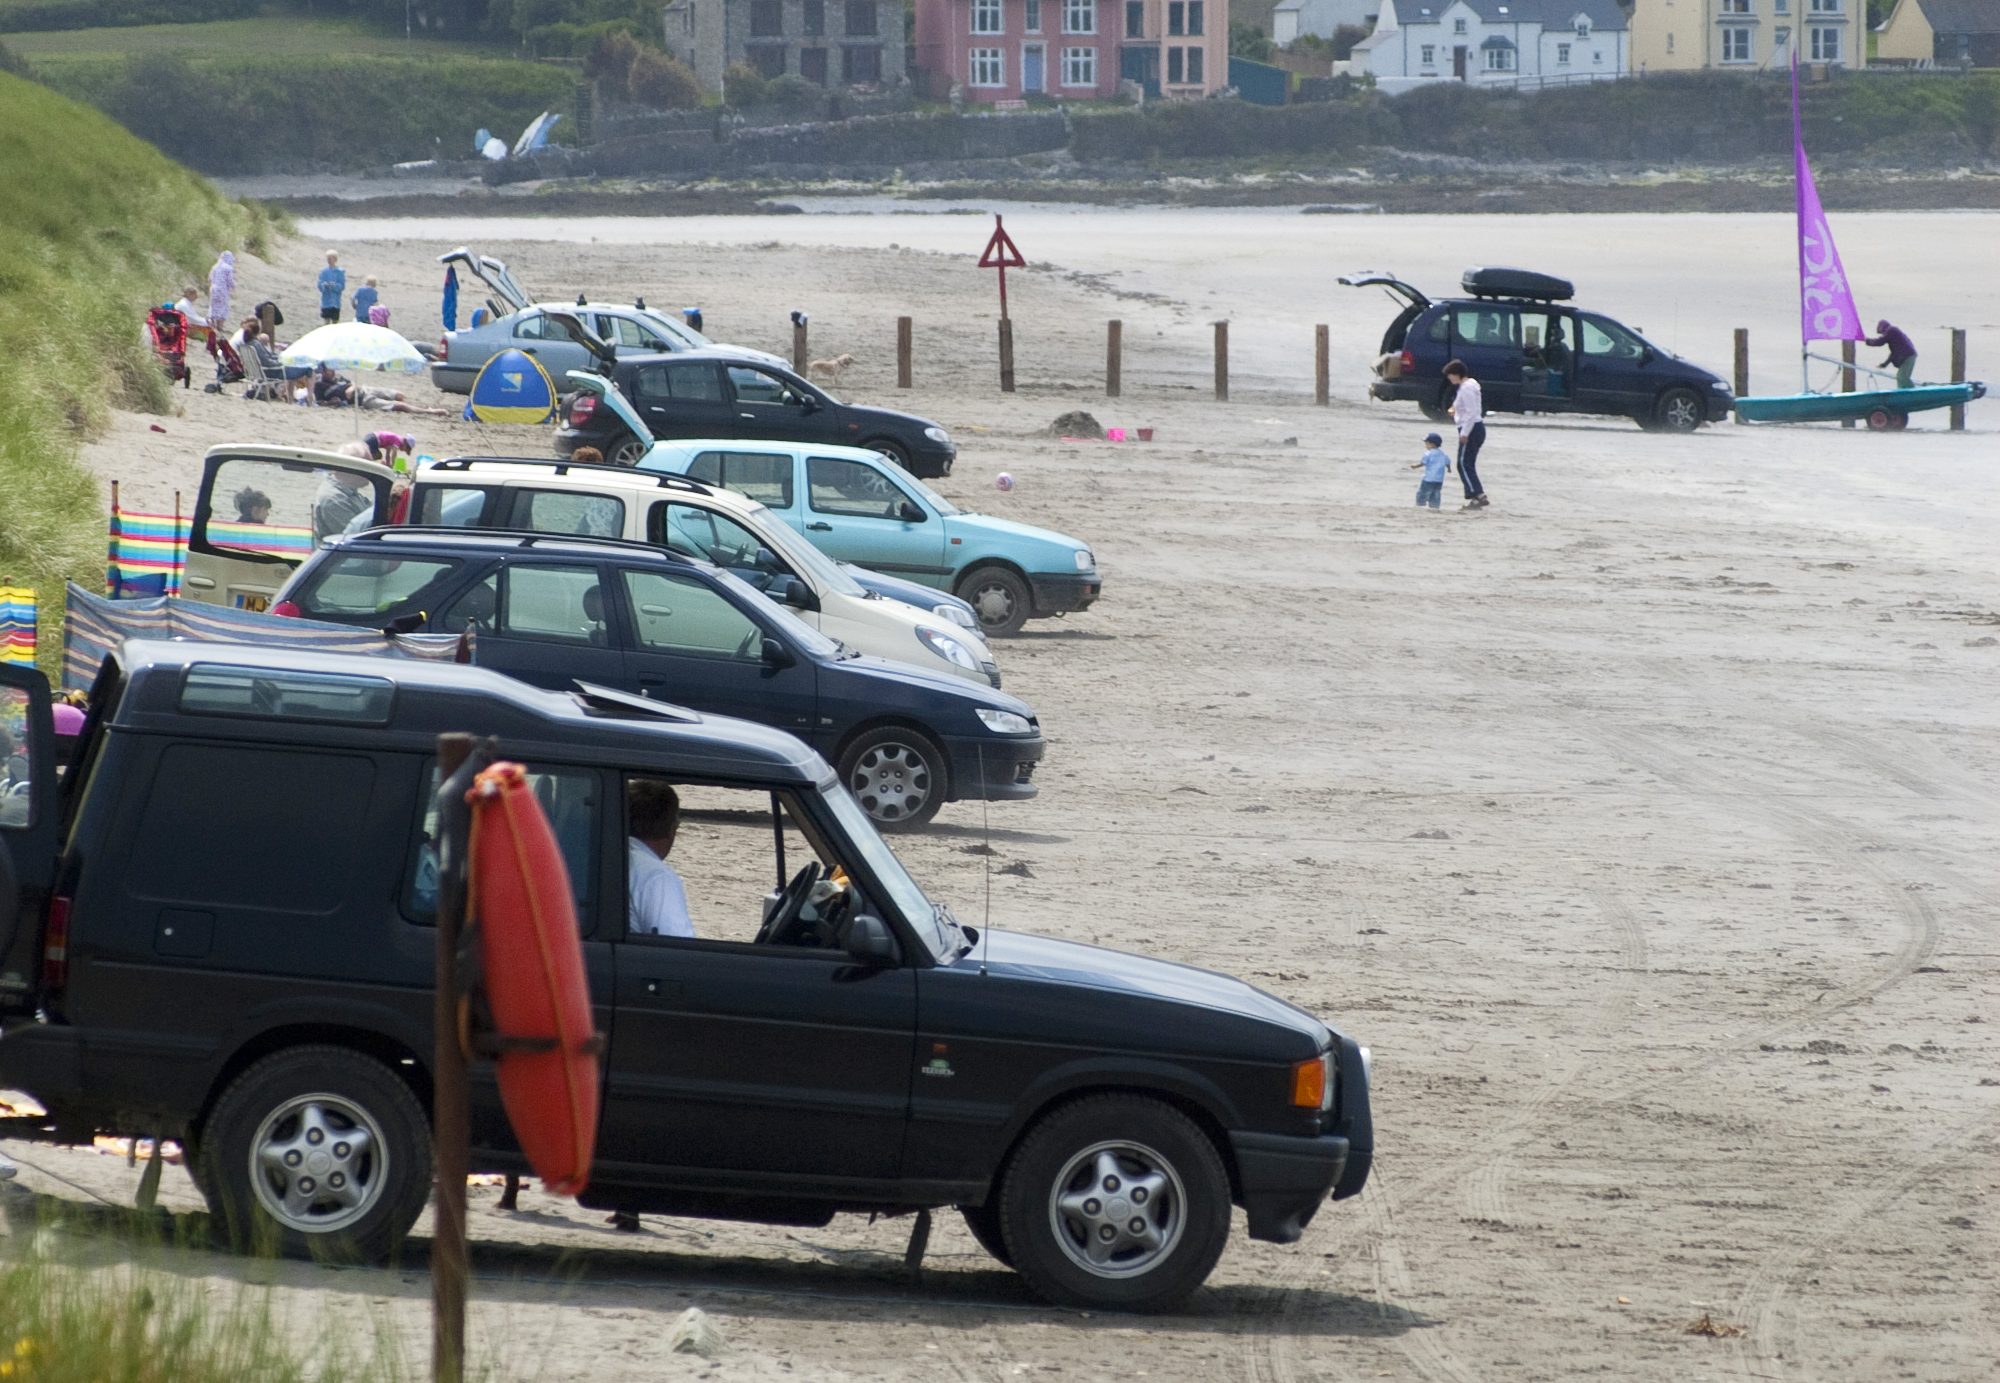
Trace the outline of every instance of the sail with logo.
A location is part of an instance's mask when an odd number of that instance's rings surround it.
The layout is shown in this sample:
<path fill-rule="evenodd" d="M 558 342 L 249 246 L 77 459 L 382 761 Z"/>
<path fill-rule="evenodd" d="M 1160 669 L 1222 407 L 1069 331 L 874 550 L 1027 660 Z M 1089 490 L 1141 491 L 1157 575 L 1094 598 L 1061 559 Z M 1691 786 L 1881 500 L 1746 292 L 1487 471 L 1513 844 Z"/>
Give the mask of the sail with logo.
<path fill-rule="evenodd" d="M 1865 419 L 1872 430 L 1901 430 L 1912 412 L 1960 405 L 1984 395 L 1986 386 L 1977 382 L 1919 385 L 1909 388 L 1873 388 L 1858 392 L 1834 392 L 1841 372 L 1850 369 L 1893 382 L 1894 375 L 1812 352 L 1814 341 L 1861 341 L 1867 339 L 1849 282 L 1818 193 L 1803 142 L 1796 52 L 1792 53 L 1791 102 L 1800 295 L 1803 392 L 1793 395 L 1737 398 L 1736 410 L 1739 421 L 1774 422 L 1844 421 Z M 1810 374 L 1815 360 L 1836 368 L 1826 390 L 1814 391 Z"/>

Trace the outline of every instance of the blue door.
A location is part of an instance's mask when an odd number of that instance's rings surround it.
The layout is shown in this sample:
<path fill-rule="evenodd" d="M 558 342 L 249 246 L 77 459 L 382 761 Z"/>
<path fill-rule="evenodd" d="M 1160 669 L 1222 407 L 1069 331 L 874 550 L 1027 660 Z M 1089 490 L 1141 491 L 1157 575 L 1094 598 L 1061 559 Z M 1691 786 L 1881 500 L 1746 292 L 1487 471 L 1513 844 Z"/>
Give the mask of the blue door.
<path fill-rule="evenodd" d="M 1045 91 L 1044 66 L 1045 47 L 1038 45 L 1024 46 L 1022 60 L 1022 88 L 1024 93 L 1032 92 L 1039 93 Z"/>
<path fill-rule="evenodd" d="M 893 464 L 883 460 L 879 466 L 848 458 L 808 456 L 803 535 L 828 556 L 943 587 L 949 579 L 944 521 L 890 477 Z"/>

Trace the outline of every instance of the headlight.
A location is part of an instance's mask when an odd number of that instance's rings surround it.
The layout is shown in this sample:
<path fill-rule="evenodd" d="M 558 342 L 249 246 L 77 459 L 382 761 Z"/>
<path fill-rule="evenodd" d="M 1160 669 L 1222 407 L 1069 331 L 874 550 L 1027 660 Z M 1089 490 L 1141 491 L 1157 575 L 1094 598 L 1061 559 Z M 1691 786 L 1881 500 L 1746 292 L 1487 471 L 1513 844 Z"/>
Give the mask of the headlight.
<path fill-rule="evenodd" d="M 942 445 L 949 444 L 950 438 L 945 429 L 933 425 L 925 428 L 924 435 L 928 439 Z"/>
<path fill-rule="evenodd" d="M 919 627 L 915 632 L 919 640 L 927 649 L 954 665 L 975 673 L 980 671 L 980 663 L 963 643 L 942 631 Z"/>
<path fill-rule="evenodd" d="M 1359 1046 L 1359 1051 L 1364 1077 L 1372 1087 L 1372 1051 L 1367 1045 Z"/>
<path fill-rule="evenodd" d="M 1033 727 L 1025 717 L 1015 713 L 982 707 L 975 710 L 982 723 L 990 730 L 1004 734 L 1028 734 Z"/>
<path fill-rule="evenodd" d="M 1074 554 L 1074 563 L 1077 570 L 1081 572 L 1087 572 L 1094 568 L 1094 556 L 1088 549 L 1079 549 Z"/>
<path fill-rule="evenodd" d="M 1724 392 L 1728 392 L 1730 386 L 1725 382 L 1719 380 L 1711 381 L 1711 389 L 1715 391 Z"/>
<path fill-rule="evenodd" d="M 968 610 L 956 604 L 939 604 L 931 608 L 931 613 L 956 625 L 971 631 L 978 632 L 978 627 L 975 616 Z"/>

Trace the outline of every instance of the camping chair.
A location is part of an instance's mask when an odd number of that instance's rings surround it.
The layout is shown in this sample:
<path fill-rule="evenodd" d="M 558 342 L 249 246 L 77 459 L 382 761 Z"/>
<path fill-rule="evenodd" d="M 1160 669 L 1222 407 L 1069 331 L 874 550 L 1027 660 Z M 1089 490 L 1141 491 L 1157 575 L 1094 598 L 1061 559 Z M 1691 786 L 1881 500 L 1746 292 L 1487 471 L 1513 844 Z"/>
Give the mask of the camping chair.
<path fill-rule="evenodd" d="M 257 349 L 255 343 L 246 342 L 245 348 L 240 354 L 245 386 L 244 396 L 251 399 L 285 401 L 288 397 L 287 383 L 281 368 L 274 371 L 267 367 L 265 354 Z"/>

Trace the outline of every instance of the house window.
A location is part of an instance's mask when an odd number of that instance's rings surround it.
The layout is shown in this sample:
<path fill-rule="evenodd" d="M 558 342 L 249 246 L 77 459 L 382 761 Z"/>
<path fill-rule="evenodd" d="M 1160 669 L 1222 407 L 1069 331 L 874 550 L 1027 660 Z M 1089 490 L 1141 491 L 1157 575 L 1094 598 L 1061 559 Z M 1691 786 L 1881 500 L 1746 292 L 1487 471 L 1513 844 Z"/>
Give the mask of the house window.
<path fill-rule="evenodd" d="M 1671 33 L 1666 34 L 1666 52 L 1672 55 L 1675 51 L 1675 36 Z"/>
<path fill-rule="evenodd" d="M 1556 61 L 1558 65 L 1569 65 L 1571 58 L 1571 45 L 1567 43 L 1557 43 L 1556 48 Z"/>
<path fill-rule="evenodd" d="M 1025 28 L 1028 33 L 1040 33 L 1042 28 L 1041 11 L 1041 0 L 1025 0 Z"/>
<path fill-rule="evenodd" d="M 753 0 L 750 6 L 751 32 L 752 37 L 778 37 L 783 33 L 781 0 Z"/>
<path fill-rule="evenodd" d="M 1179 0 L 1168 5 L 1168 27 L 1167 31 L 1169 36 L 1181 36 L 1185 34 L 1185 15 L 1186 5 Z"/>
<path fill-rule="evenodd" d="M 875 0 L 846 0 L 845 23 L 845 34 L 850 37 L 871 37 L 878 35 L 877 9 Z"/>
<path fill-rule="evenodd" d="M 1490 72 L 1509 72 L 1515 70 L 1515 51 L 1511 48 L 1490 48 L 1485 50 L 1484 68 Z"/>
<path fill-rule="evenodd" d="M 802 18 L 802 31 L 806 37 L 817 37 L 825 34 L 824 0 L 804 0 Z"/>
<path fill-rule="evenodd" d="M 1144 26 L 1145 8 L 1143 0 L 1127 0 L 1125 8 L 1125 37 L 1136 39 L 1144 37 Z"/>
<path fill-rule="evenodd" d="M 1093 34 L 1097 33 L 1096 10 L 1096 0 L 1064 0 L 1063 32 L 1071 34 Z M 1078 83 L 1094 85 L 1095 49 L 1070 51 L 1087 51 L 1091 54 L 1090 63 L 1093 75 L 1089 83 Z"/>
<path fill-rule="evenodd" d="M 1004 62 L 1002 50 L 997 48 L 972 48 L 969 53 L 970 85 L 974 87 L 1001 87 L 1004 83 Z"/>
<path fill-rule="evenodd" d="M 1172 84 L 1180 84 L 1184 82 L 1184 50 L 1178 46 L 1167 49 L 1167 83 Z"/>
<path fill-rule="evenodd" d="M 1186 50 L 1187 62 L 1187 83 L 1199 85 L 1204 81 L 1204 65 L 1205 53 L 1203 47 L 1191 46 Z"/>
<path fill-rule="evenodd" d="M 748 55 L 752 66 L 762 77 L 773 78 L 784 75 L 786 70 L 786 45 L 772 43 L 748 45 Z"/>
<path fill-rule="evenodd" d="M 1818 26 L 1810 28 L 1810 57 L 1813 62 L 1835 63 L 1842 60 L 1841 47 L 1841 30 L 1835 27 Z"/>
<path fill-rule="evenodd" d="M 1722 0 L 1721 13 L 1735 15 L 1748 15 L 1752 13 L 1751 0 Z"/>
<path fill-rule="evenodd" d="M 1810 0 L 1809 10 L 1815 14 L 1839 14 L 1842 10 L 1841 0 Z"/>
<path fill-rule="evenodd" d="M 1430 44 L 1420 45 L 1420 62 L 1425 67 L 1431 67 L 1435 65 L 1435 46 Z"/>
<path fill-rule="evenodd" d="M 1752 32 L 1748 27 L 1732 26 L 1721 29 L 1722 47 L 1721 60 L 1726 63 L 1746 63 L 1752 61 Z"/>
<path fill-rule="evenodd" d="M 1468 32 L 1467 25 L 1467 20 L 1463 18 L 1459 18 L 1454 21 L 1454 35 L 1464 35 Z"/>
<path fill-rule="evenodd" d="M 1189 0 L 1187 7 L 1187 36 L 1202 36 L 1204 32 L 1204 0 Z"/>
<path fill-rule="evenodd" d="M 1097 50 L 1093 47 L 1067 47 L 1063 49 L 1062 68 L 1062 84 L 1067 87 L 1094 87 L 1097 82 Z"/>
<path fill-rule="evenodd" d="M 882 48 L 876 45 L 855 45 L 842 48 L 842 80 L 849 85 L 878 83 L 881 79 L 882 67 Z"/>
<path fill-rule="evenodd" d="M 1591 32 L 1591 21 L 1586 17 L 1580 17 L 1575 24 L 1575 33 L 1579 39 L 1588 39 Z"/>
<path fill-rule="evenodd" d="M 1001 0 L 973 0 L 971 12 L 971 33 L 997 35 L 1005 32 Z"/>
<path fill-rule="evenodd" d="M 801 47 L 799 55 L 799 76 L 816 84 L 825 85 L 827 80 L 827 50 L 822 47 Z"/>
<path fill-rule="evenodd" d="M 1774 0 L 1774 8 L 1775 14 L 1782 16 L 1790 14 L 1790 0 Z"/>

